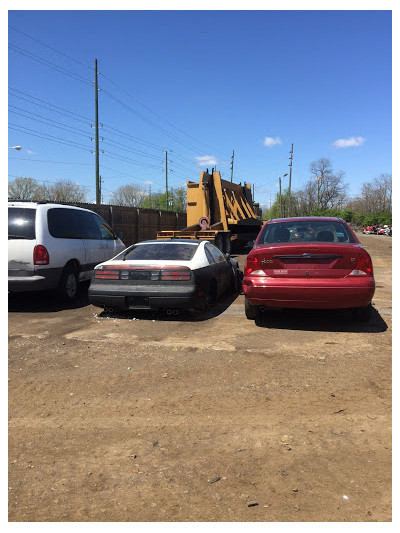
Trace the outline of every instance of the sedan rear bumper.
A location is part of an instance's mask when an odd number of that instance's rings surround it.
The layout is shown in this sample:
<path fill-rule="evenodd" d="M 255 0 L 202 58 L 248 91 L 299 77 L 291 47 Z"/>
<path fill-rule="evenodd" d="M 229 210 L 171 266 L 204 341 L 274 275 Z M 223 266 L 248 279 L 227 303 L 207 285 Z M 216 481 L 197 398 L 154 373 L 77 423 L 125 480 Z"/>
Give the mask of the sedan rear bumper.
<path fill-rule="evenodd" d="M 248 276 L 243 279 L 243 291 L 250 304 L 268 307 L 291 308 L 340 309 L 364 307 L 370 304 L 375 290 L 374 278 L 366 277 L 312 280 L 308 279 L 303 280 L 295 279 L 278 279 L 263 277 Z"/>

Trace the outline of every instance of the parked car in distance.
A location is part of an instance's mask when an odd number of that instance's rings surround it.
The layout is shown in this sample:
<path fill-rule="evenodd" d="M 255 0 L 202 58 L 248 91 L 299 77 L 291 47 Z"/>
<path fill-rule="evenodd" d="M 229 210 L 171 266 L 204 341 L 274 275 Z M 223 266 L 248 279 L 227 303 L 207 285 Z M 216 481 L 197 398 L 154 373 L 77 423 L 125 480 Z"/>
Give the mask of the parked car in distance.
<path fill-rule="evenodd" d="M 245 296 L 245 312 L 248 319 L 255 319 L 263 308 L 349 309 L 353 310 L 353 316 L 361 321 L 369 321 L 371 314 L 371 302 L 375 288 L 372 260 L 368 253 L 362 246 L 355 234 L 346 222 L 338 218 L 318 217 L 271 219 L 262 228 L 247 258 L 244 270 L 243 289 Z"/>
<path fill-rule="evenodd" d="M 237 290 L 240 286 L 241 277 L 237 262 L 228 255 L 224 255 L 219 249 L 209 242 L 187 239 L 146 240 L 132 245 L 111 260 L 101 263 L 95 267 L 88 293 L 90 303 L 104 308 L 108 311 L 127 310 L 153 310 L 166 309 L 170 312 L 175 312 L 179 309 L 206 311 L 220 295 L 228 291 Z"/>
<path fill-rule="evenodd" d="M 100 262 L 109 259 L 125 248 L 124 243 L 114 235 L 113 231 L 101 217 L 92 211 L 74 206 L 42 202 L 8 201 L 8 292 L 18 292 L 54 289 L 56 295 L 62 299 L 71 300 L 75 298 L 79 281 L 90 279 L 93 268 Z"/>

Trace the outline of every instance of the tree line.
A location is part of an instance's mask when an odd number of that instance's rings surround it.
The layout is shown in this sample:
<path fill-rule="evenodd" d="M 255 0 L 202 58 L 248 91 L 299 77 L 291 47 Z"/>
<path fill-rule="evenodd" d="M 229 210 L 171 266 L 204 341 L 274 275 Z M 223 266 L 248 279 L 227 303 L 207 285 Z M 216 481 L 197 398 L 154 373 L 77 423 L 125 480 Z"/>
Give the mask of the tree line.
<path fill-rule="evenodd" d="M 351 198 L 348 193 L 349 185 L 345 180 L 345 173 L 341 171 L 336 172 L 330 159 L 320 158 L 309 165 L 310 178 L 300 189 L 290 191 L 287 187 L 281 193 L 277 193 L 273 204 L 269 208 L 263 207 L 263 220 L 292 216 L 336 216 L 358 226 L 392 224 L 392 174 L 382 174 L 368 182 L 363 183 L 358 196 Z M 9 198 L 22 200 L 66 202 L 87 202 L 86 188 L 69 180 L 63 180 L 50 184 L 38 184 L 34 179 L 20 177 L 9 183 L 8 190 Z M 109 203 L 115 205 L 186 212 L 186 187 L 181 187 L 168 189 L 168 199 L 166 192 L 152 194 L 146 188 L 133 184 L 119 186 L 113 193 Z"/>
<path fill-rule="evenodd" d="M 8 195 L 9 199 L 16 199 L 30 201 L 43 201 L 71 203 L 88 203 L 86 188 L 69 180 L 62 180 L 49 184 L 39 184 L 36 180 L 29 178 L 19 177 L 8 183 Z M 128 184 L 120 187 L 114 191 L 109 203 L 113 205 L 147 208 L 161 210 L 168 210 L 176 212 L 186 212 L 186 190 L 184 187 L 172 188 L 168 190 L 168 199 L 166 192 L 162 193 L 151 194 L 143 187 Z"/>
<path fill-rule="evenodd" d="M 291 191 L 287 188 L 280 193 L 276 193 L 275 201 L 269 208 L 263 207 L 263 220 L 275 218 L 293 216 L 335 216 L 343 219 L 358 226 L 392 224 L 392 174 L 382 174 L 368 182 L 363 183 L 358 196 L 351 198 L 348 194 L 349 184 L 345 182 L 345 174 L 342 170 L 335 173 L 331 160 L 326 158 L 322 158 L 310 164 L 310 178 L 301 189 Z"/>

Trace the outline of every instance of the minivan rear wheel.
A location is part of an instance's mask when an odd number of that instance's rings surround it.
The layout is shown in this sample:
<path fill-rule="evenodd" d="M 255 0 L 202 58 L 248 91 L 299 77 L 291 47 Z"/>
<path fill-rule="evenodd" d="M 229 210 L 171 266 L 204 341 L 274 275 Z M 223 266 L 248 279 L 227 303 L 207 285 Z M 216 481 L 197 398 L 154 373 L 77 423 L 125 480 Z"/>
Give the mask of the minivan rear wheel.
<path fill-rule="evenodd" d="M 77 294 L 78 288 L 78 275 L 76 270 L 70 265 L 66 265 L 63 270 L 58 288 L 57 289 L 57 297 L 64 301 L 70 301 L 74 300 Z"/>

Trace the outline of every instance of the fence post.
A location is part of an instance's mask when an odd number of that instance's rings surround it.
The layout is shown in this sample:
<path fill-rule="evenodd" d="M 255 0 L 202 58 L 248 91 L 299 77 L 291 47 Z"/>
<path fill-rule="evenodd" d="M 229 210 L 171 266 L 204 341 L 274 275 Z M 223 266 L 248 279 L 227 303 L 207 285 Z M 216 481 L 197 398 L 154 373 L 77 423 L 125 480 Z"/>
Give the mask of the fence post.
<path fill-rule="evenodd" d="M 140 217 L 140 210 L 138 207 L 136 210 L 136 242 L 140 242 L 140 223 L 139 225 Z"/>

